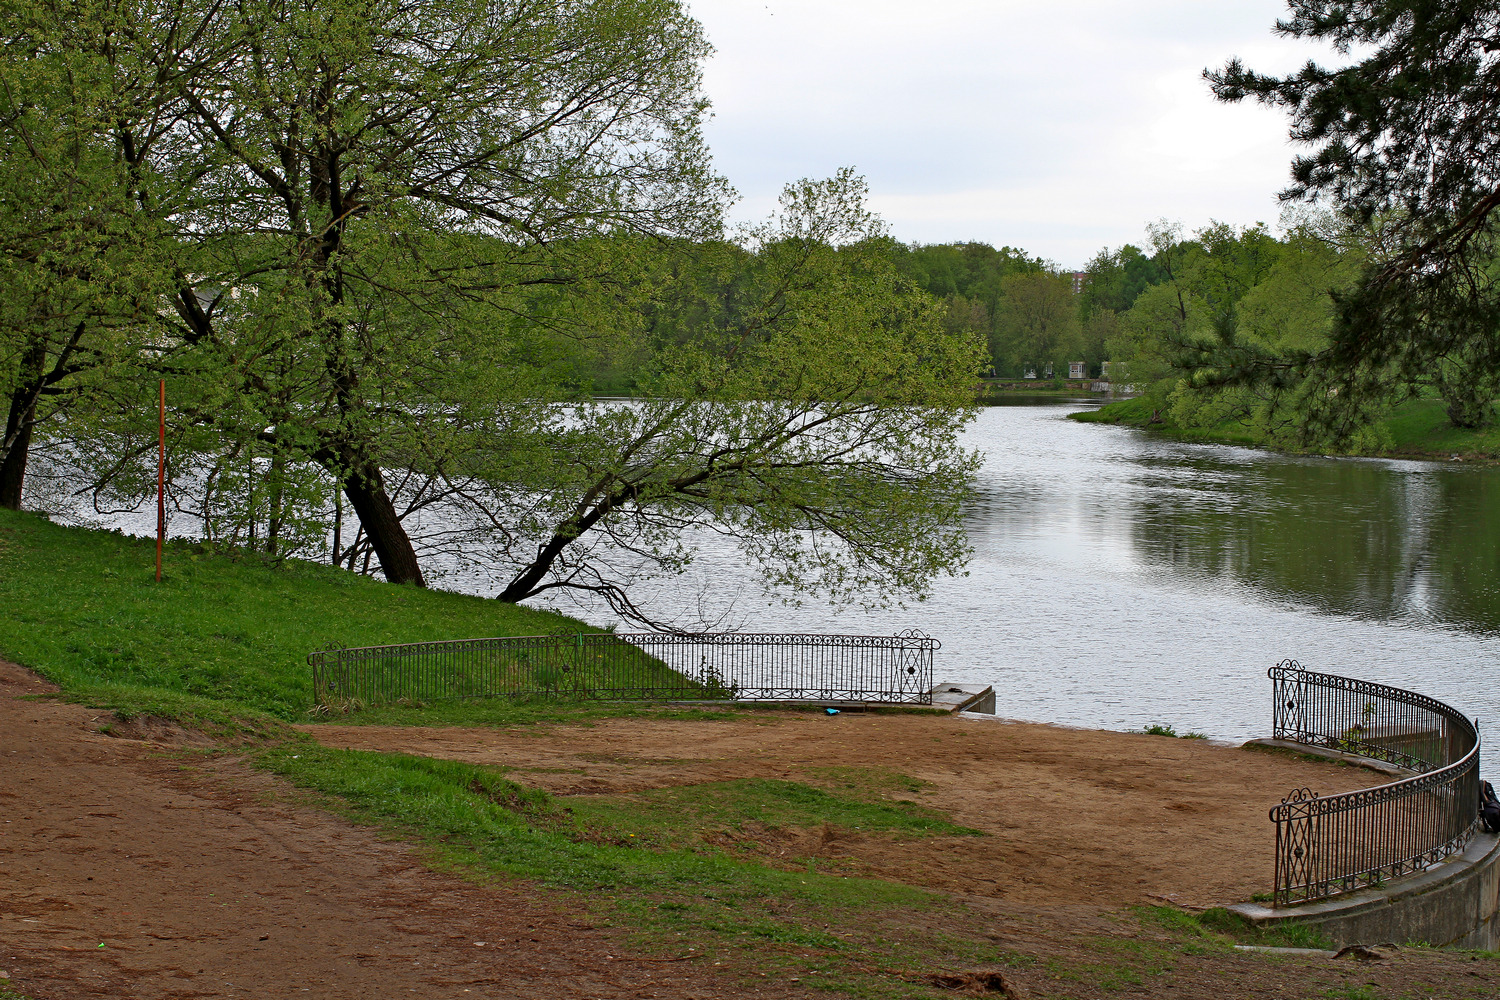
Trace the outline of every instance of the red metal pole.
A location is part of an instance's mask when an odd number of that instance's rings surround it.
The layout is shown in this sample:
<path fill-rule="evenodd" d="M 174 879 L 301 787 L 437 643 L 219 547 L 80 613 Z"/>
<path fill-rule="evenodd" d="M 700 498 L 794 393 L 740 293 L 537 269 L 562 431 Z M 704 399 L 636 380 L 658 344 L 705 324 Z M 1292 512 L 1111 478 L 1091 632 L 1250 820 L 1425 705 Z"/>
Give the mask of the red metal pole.
<path fill-rule="evenodd" d="M 165 454 L 165 379 L 159 383 L 159 452 L 158 475 L 158 511 L 156 557 L 156 581 L 160 583 L 161 577 L 163 536 L 165 527 L 164 484 Z"/>

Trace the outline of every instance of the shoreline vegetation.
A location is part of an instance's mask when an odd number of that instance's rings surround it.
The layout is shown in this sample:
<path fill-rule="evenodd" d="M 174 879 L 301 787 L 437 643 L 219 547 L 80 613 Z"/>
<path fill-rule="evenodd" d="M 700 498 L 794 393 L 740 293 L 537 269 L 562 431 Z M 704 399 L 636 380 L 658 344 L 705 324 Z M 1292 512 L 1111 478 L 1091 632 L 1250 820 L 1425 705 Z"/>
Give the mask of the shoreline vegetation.
<path fill-rule="evenodd" d="M 1415 398 L 1393 407 L 1386 416 L 1374 424 L 1378 445 L 1339 453 L 1339 457 L 1381 458 L 1468 463 L 1487 465 L 1500 464 L 1500 426 L 1491 424 L 1474 430 L 1454 427 L 1445 414 L 1443 401 L 1435 398 Z M 1097 409 L 1068 414 L 1070 419 L 1084 423 L 1099 423 L 1136 427 L 1158 436 L 1185 442 L 1235 445 L 1293 454 L 1327 454 L 1317 449 L 1297 450 L 1270 441 L 1268 433 L 1242 420 L 1228 419 L 1206 426 L 1184 427 L 1174 422 L 1168 409 L 1157 409 L 1158 420 L 1153 423 L 1153 404 L 1143 396 L 1114 400 Z"/>

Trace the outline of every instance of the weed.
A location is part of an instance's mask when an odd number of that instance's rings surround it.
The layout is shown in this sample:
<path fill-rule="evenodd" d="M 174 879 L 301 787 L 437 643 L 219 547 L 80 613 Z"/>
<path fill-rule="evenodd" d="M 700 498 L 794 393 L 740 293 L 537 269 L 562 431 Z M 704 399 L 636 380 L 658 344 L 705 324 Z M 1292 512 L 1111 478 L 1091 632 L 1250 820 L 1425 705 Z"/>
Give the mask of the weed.
<path fill-rule="evenodd" d="M 1198 732 L 1191 732 L 1180 734 L 1170 725 L 1162 724 L 1151 724 L 1142 729 L 1140 734 L 1195 740 L 1205 740 L 1209 738 L 1206 734 Z"/>
<path fill-rule="evenodd" d="M 953 824 L 942 812 L 904 801 L 883 799 L 862 788 L 853 796 L 780 779 L 743 779 L 620 795 L 575 796 L 569 799 L 576 821 L 592 829 L 620 836 L 633 835 L 650 845 L 681 845 L 702 840 L 706 831 L 729 831 L 736 834 L 770 829 L 823 827 L 824 840 L 836 838 L 841 830 L 880 831 L 915 837 L 938 835 L 980 836 L 982 832 Z"/>
<path fill-rule="evenodd" d="M 1373 984 L 1362 984 L 1360 985 L 1348 986 L 1326 989 L 1320 994 L 1332 1000 L 1379 1000 L 1380 995 L 1377 987 Z"/>
<path fill-rule="evenodd" d="M 1281 923 L 1260 927 L 1231 911 L 1223 908 L 1212 908 L 1197 916 L 1197 920 L 1204 928 L 1224 934 L 1240 943 L 1251 944 L 1268 947 L 1282 947 L 1328 949 L 1332 945 L 1316 928 L 1296 923 Z"/>

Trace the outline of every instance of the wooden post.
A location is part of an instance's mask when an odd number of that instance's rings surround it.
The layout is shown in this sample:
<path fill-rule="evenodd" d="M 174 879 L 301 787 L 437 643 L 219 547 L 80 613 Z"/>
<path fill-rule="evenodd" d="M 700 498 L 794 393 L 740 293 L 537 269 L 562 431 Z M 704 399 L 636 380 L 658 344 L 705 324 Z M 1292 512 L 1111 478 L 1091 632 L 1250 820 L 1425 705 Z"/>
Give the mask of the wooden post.
<path fill-rule="evenodd" d="M 162 574 L 162 550 L 165 525 L 164 484 L 165 454 L 165 380 L 161 379 L 159 386 L 159 452 L 158 475 L 158 507 L 156 561 L 156 581 L 160 582 Z"/>

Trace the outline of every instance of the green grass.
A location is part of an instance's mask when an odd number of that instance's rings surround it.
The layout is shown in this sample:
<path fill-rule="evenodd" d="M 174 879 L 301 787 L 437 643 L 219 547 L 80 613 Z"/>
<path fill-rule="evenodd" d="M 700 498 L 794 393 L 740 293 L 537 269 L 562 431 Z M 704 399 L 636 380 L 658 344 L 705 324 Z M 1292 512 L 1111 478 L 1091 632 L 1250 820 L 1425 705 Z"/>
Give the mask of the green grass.
<path fill-rule="evenodd" d="M 528 726 L 546 723 L 588 725 L 608 718 L 650 718 L 683 721 L 710 721 L 742 718 L 747 712 L 733 707 L 607 702 L 564 702 L 541 697 L 509 698 L 504 697 L 410 705 L 389 705 L 368 707 L 352 713 L 321 716 L 318 721 L 332 725 L 394 725 L 420 727 L 499 727 Z"/>
<path fill-rule="evenodd" d="M 1456 454 L 1462 457 L 1500 457 L 1500 423 L 1469 431 L 1454 427 L 1447 418 L 1442 401 L 1435 399 L 1416 399 L 1403 404 L 1395 409 L 1385 422 L 1391 433 L 1393 442 L 1392 452 L 1397 454 L 1409 452 L 1447 457 Z"/>
<path fill-rule="evenodd" d="M 1150 724 L 1140 732 L 1145 735 L 1149 735 L 1196 740 L 1205 740 L 1209 738 L 1205 733 L 1191 732 L 1180 734 L 1169 724 Z"/>
<path fill-rule="evenodd" d="M 1377 425 L 1380 435 L 1390 445 L 1377 453 L 1383 455 L 1445 459 L 1455 455 L 1467 460 L 1493 460 L 1500 457 L 1500 422 L 1474 430 L 1453 427 L 1448 421 L 1442 401 L 1434 398 L 1417 398 L 1399 404 Z M 1168 419 L 1148 427 L 1152 432 L 1178 440 L 1256 446 L 1267 444 L 1264 435 L 1254 428 L 1238 421 L 1225 421 L 1209 427 L 1180 428 Z M 1143 397 L 1112 401 L 1096 410 L 1070 414 L 1071 419 L 1087 423 L 1103 423 L 1147 427 L 1153 409 Z"/>
<path fill-rule="evenodd" d="M 1379 1000 L 1381 993 L 1378 987 L 1372 984 L 1359 984 L 1355 985 L 1324 989 L 1320 995 L 1331 1000 Z"/>
<path fill-rule="evenodd" d="M 154 541 L 105 532 L 60 527 L 37 515 L 0 512 L 0 652 L 62 686 L 69 694 L 129 714 L 146 713 L 188 720 L 223 721 L 260 715 L 282 720 L 303 719 L 313 700 L 307 653 L 327 648 L 593 629 L 563 616 L 466 595 L 391 585 L 318 564 L 289 559 L 278 567 L 255 557 L 235 558 L 180 541 L 167 545 L 163 582 L 154 582 Z"/>
<path fill-rule="evenodd" d="M 742 779 L 683 787 L 653 790 L 629 796 L 611 795 L 570 797 L 569 802 L 576 820 L 621 842 L 628 837 L 650 846 L 679 846 L 701 840 L 704 829 L 721 830 L 731 835 L 752 828 L 814 828 L 822 825 L 864 832 L 891 832 L 913 837 L 941 835 L 980 836 L 980 831 L 955 825 L 940 812 L 907 802 L 833 792 L 792 781 L 769 779 Z"/>
<path fill-rule="evenodd" d="M 729 854 L 693 834 L 704 826 L 728 828 L 771 821 L 808 826 L 838 818 L 907 837 L 963 830 L 934 812 L 903 802 L 879 802 L 781 781 L 724 782 L 636 797 L 604 796 L 560 799 L 510 781 L 500 769 L 412 756 L 326 748 L 304 738 L 260 753 L 256 763 L 316 795 L 324 806 L 430 846 L 438 865 L 477 878 L 519 878 L 573 895 L 600 919 L 630 926 L 636 944 L 647 949 L 740 958 L 779 975 L 818 976 L 821 983 L 863 996 L 925 996 L 900 979 L 901 970 L 938 964 L 981 964 L 999 961 L 1000 953 L 986 939 L 955 939 L 923 932 L 924 915 L 957 905 L 943 896 L 881 880 L 838 876 L 799 863 L 779 867 Z"/>
<path fill-rule="evenodd" d="M 1258 927 L 1232 911 L 1218 906 L 1199 913 L 1192 913 L 1169 906 L 1137 906 L 1130 909 L 1142 924 L 1165 932 L 1180 943 L 1195 943 L 1208 950 L 1228 950 L 1234 943 L 1270 947 L 1329 949 L 1330 943 L 1315 930 L 1305 926 L 1292 924 Z"/>
<path fill-rule="evenodd" d="M 607 922 L 624 925 L 638 948 L 676 955 L 688 948 L 764 972 L 871 998 L 943 995 L 911 982 L 911 969 L 971 967 L 1000 960 L 1000 953 L 981 933 L 950 935 L 932 927 L 934 913 L 961 927 L 960 904 L 941 894 L 821 870 L 818 858 L 761 859 L 702 836 L 717 831 L 853 828 L 897 839 L 972 834 L 942 814 L 903 799 L 923 786 L 909 777 L 877 769 L 829 768 L 804 783 L 772 780 L 718 782 L 692 789 L 562 800 L 515 783 L 500 769 L 402 755 L 328 749 L 277 724 L 306 718 L 312 698 L 307 653 L 319 648 L 585 629 L 571 619 L 468 596 L 391 585 L 302 561 L 276 565 L 180 542 L 168 545 L 164 582 L 153 581 L 154 543 L 113 533 L 60 527 L 32 514 L 0 513 L 0 653 L 59 683 L 65 696 L 112 709 L 123 718 L 147 713 L 218 731 L 260 730 L 267 740 L 250 746 L 250 760 L 292 782 L 324 807 L 423 844 L 433 864 L 479 881 L 525 879 L 571 897 Z M 706 721 L 741 716 L 744 711 L 714 706 L 649 706 L 491 700 L 368 709 L 329 723 L 522 726 L 534 723 L 589 723 L 601 717 L 645 714 Z"/>
<path fill-rule="evenodd" d="M 1257 926 L 1232 911 L 1222 908 L 1212 908 L 1194 917 L 1199 925 L 1207 930 L 1226 935 L 1238 943 L 1264 947 L 1330 949 L 1332 944 L 1316 928 L 1292 923 Z"/>

